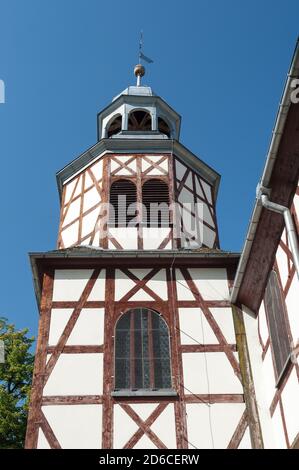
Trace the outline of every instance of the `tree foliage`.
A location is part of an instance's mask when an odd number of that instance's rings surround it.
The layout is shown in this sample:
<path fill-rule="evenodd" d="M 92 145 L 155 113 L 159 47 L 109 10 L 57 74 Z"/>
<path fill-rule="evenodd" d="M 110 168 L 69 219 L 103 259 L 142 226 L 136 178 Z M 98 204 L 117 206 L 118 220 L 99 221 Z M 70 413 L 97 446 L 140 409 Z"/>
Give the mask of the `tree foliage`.
<path fill-rule="evenodd" d="M 5 358 L 3 363 L 0 363 L 0 448 L 22 448 L 24 445 L 29 400 L 29 396 L 33 370 L 34 357 L 30 349 L 35 338 L 27 336 L 28 329 L 16 330 L 14 325 L 9 323 L 6 318 L 0 318 L 0 338 L 4 343 Z"/>

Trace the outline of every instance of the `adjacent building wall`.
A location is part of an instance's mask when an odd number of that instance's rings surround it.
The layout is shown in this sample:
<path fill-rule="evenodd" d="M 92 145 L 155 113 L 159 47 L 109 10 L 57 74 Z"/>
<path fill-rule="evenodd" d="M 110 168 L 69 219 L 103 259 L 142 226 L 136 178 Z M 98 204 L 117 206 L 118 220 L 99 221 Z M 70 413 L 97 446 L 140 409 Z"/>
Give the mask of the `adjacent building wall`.
<path fill-rule="evenodd" d="M 282 294 L 285 302 L 287 327 L 291 345 L 293 351 L 281 381 L 277 384 L 273 362 L 273 346 L 271 342 L 265 309 L 263 300 L 256 319 L 244 308 L 245 313 L 244 317 L 246 326 L 247 337 L 255 385 L 265 446 L 269 448 L 289 448 L 298 443 L 299 423 L 299 408 L 298 404 L 299 388 L 298 346 L 299 330 L 299 318 L 298 301 L 299 283 L 293 262 L 287 236 L 284 229 L 277 249 L 273 268 L 277 273 Z M 291 209 L 297 229 L 299 235 L 299 189 L 297 189 Z"/>

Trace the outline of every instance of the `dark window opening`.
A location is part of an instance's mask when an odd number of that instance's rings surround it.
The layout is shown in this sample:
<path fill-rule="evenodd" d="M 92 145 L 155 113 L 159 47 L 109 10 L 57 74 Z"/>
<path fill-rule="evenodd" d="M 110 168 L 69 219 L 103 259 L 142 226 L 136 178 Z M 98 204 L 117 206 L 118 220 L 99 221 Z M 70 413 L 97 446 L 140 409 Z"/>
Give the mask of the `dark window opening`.
<path fill-rule="evenodd" d="M 134 111 L 129 114 L 128 125 L 128 130 L 131 131 L 150 131 L 152 130 L 152 126 L 151 117 L 149 113 L 141 110 L 137 110 L 139 111 Z"/>
<path fill-rule="evenodd" d="M 142 191 L 143 215 L 143 223 L 148 227 L 169 227 L 169 194 L 168 185 L 164 182 L 160 180 L 152 179 L 147 181 L 143 184 Z"/>
<path fill-rule="evenodd" d="M 136 308 L 129 311 L 122 315 L 118 321 L 116 326 L 115 339 L 115 390 L 152 390 L 169 389 L 172 387 L 171 374 L 169 337 L 168 328 L 165 322 L 159 314 L 147 308 Z"/>
<path fill-rule="evenodd" d="M 120 132 L 121 131 L 122 123 L 122 118 L 121 116 L 117 116 L 111 123 L 108 129 L 107 134 L 108 138 L 112 137 L 111 136 L 116 134 Z"/>
<path fill-rule="evenodd" d="M 290 357 L 291 350 L 290 349 L 290 342 L 287 329 L 285 306 L 276 272 L 272 270 L 269 277 L 264 297 L 265 309 L 268 321 L 270 336 L 274 358 L 274 362 L 276 371 L 276 379 L 279 380 Z"/>
<path fill-rule="evenodd" d="M 167 135 L 170 139 L 170 129 L 168 125 L 162 118 L 158 117 L 158 128 L 159 132 L 160 132 Z"/>
<path fill-rule="evenodd" d="M 128 180 L 120 180 L 113 182 L 110 188 L 110 198 L 109 225 L 116 227 L 127 227 L 132 220 L 137 214 L 137 194 L 136 187 L 134 183 Z"/>

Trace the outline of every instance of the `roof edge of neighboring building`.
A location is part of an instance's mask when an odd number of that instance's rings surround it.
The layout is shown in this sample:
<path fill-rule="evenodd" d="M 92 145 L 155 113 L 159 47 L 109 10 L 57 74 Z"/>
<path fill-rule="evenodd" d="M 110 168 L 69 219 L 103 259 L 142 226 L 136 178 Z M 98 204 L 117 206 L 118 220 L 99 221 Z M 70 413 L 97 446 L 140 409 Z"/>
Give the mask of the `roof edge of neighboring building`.
<path fill-rule="evenodd" d="M 291 103 L 291 93 L 295 90 L 292 86 L 292 79 L 299 79 L 299 38 L 298 38 L 285 83 L 281 101 L 278 110 L 267 156 L 266 161 L 260 182 L 260 187 L 268 188 L 271 178 L 274 166 L 278 155 L 279 147 L 284 130 Z M 231 299 L 232 303 L 239 303 L 239 293 L 247 267 L 254 239 L 263 209 L 260 201 L 256 200 L 250 221 L 243 249 L 241 255 L 236 275 L 231 294 Z"/>

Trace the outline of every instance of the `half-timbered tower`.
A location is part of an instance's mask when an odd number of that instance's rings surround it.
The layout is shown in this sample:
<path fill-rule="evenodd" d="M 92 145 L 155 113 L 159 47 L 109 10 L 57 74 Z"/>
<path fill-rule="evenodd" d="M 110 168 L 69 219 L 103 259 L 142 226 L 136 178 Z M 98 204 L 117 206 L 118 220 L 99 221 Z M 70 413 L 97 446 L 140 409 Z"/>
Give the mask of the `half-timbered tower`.
<path fill-rule="evenodd" d="M 262 443 L 242 317 L 231 309 L 230 293 L 239 255 L 220 250 L 215 206 L 220 176 L 215 171 L 179 142 L 181 118 L 163 99 L 153 93 L 151 88 L 140 83 L 144 70 L 139 64 L 135 69 L 139 86 L 129 86 L 98 114 L 98 142 L 60 171 L 57 176 L 61 207 L 57 249 L 46 253 L 32 253 L 31 258 L 37 299 L 40 306 L 39 331 L 26 444 L 30 448 L 239 448 L 261 447 Z"/>

